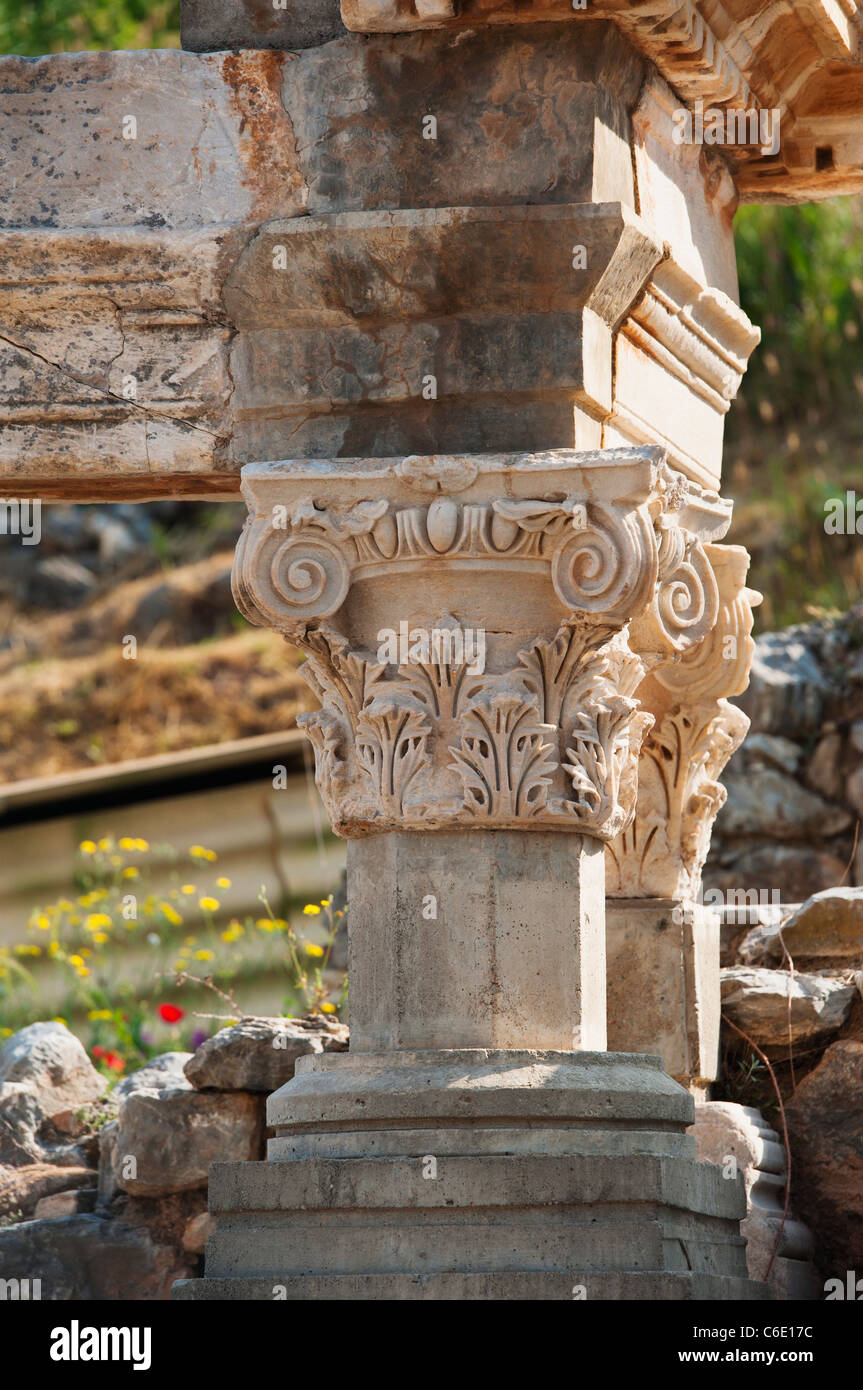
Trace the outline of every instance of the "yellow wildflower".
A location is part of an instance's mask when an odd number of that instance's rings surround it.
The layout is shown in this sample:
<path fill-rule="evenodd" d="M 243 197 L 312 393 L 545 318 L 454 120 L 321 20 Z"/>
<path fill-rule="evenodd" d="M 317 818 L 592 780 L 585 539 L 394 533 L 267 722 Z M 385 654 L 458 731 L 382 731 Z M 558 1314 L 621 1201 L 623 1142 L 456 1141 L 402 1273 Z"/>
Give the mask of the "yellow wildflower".
<path fill-rule="evenodd" d="M 85 838 L 79 845 L 79 851 L 84 854 L 92 854 L 96 852 L 97 847 L 94 841 Z"/>
<path fill-rule="evenodd" d="M 209 912 L 214 912 L 218 910 L 220 905 L 219 900 L 210 896 L 204 896 L 199 899 L 199 907 L 203 910 Z"/>
<path fill-rule="evenodd" d="M 329 1002 L 325 1002 L 321 1004 L 321 1011 L 328 1014 L 335 1013 L 336 1011 L 336 1006 Z"/>
<path fill-rule="evenodd" d="M 208 949 L 201 949 L 195 952 L 196 959 L 206 961 L 214 959 L 214 952 Z"/>
<path fill-rule="evenodd" d="M 196 893 L 197 890 L 195 886 L 190 884 L 183 885 L 181 890 L 184 895 L 190 896 Z"/>
<path fill-rule="evenodd" d="M 89 931 L 98 931 L 102 929 L 113 925 L 112 920 L 106 913 L 95 913 L 89 914 L 85 921 L 85 928 Z"/>
<path fill-rule="evenodd" d="M 68 1026 L 66 1019 L 60 1016 L 58 1016 L 51 1020 L 65 1026 Z"/>
<path fill-rule="evenodd" d="M 69 963 L 78 969 L 86 964 L 82 956 L 78 954 L 73 954 L 68 957 Z"/>
<path fill-rule="evenodd" d="M 49 930 L 51 925 L 49 918 L 43 914 L 40 914 L 36 919 L 35 924 L 38 929 L 43 930 Z"/>
<path fill-rule="evenodd" d="M 215 852 L 199 845 L 194 845 L 189 849 L 189 853 L 192 857 L 205 860 L 209 862 L 215 862 L 218 856 Z"/>
<path fill-rule="evenodd" d="M 113 1016 L 112 1012 L 107 1009 L 100 1009 L 88 1012 L 87 1017 L 89 1021 L 110 1021 Z"/>
<path fill-rule="evenodd" d="M 95 944 L 100 945 L 104 944 L 109 941 L 108 935 L 103 932 L 97 932 L 92 938 Z"/>
<path fill-rule="evenodd" d="M 319 945 L 314 943 L 309 942 L 305 944 L 304 948 L 307 954 L 313 957 L 319 958 L 324 956 L 325 953 L 323 948 Z"/>
<path fill-rule="evenodd" d="M 134 866 L 129 866 L 122 870 L 122 877 L 126 879 L 133 879 L 139 877 L 139 869 Z"/>
<path fill-rule="evenodd" d="M 107 837 L 103 837 L 98 842 L 98 849 L 107 852 L 112 848 L 112 843 L 111 839 Z"/>
<path fill-rule="evenodd" d="M 216 882 L 218 887 L 225 889 L 229 889 L 232 885 L 232 881 L 228 878 L 224 877 L 219 877 Z"/>
<path fill-rule="evenodd" d="M 303 909 L 303 915 L 320 915 L 320 907 L 316 904 L 306 904 Z"/>
<path fill-rule="evenodd" d="M 172 905 L 163 901 L 160 905 L 162 913 L 170 924 L 174 926 L 178 926 L 182 924 L 183 920 L 182 916 L 176 910 Z"/>

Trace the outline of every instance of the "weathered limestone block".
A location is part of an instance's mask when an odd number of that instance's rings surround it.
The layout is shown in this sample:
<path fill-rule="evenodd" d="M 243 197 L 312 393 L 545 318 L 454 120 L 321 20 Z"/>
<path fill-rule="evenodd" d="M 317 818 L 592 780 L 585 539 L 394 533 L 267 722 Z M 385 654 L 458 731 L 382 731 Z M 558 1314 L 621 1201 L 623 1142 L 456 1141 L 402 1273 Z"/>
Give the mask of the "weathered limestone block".
<path fill-rule="evenodd" d="M 121 1079 L 113 1089 L 111 1094 L 112 1098 L 122 1101 L 131 1094 L 140 1090 L 183 1089 L 187 1084 L 183 1069 L 195 1054 L 188 1052 L 173 1051 L 160 1054 L 135 1071 L 129 1073 Z"/>
<path fill-rule="evenodd" d="M 63 54 L 40 59 L 0 58 L 0 120 L 16 133 L 7 154 L 0 206 L 0 243 L 6 273 L 0 290 L 2 395 L 0 402 L 0 477 L 18 482 L 25 495 L 105 498 L 107 488 L 124 497 L 233 492 L 236 482 L 219 483 L 221 469 L 231 471 L 228 348 L 232 332 L 219 298 L 225 275 L 260 217 L 295 214 L 303 207 L 302 181 L 295 165 L 290 123 L 278 96 L 283 55 L 251 53 L 199 57 L 167 50 L 153 53 Z"/>
<path fill-rule="evenodd" d="M 829 977 L 778 970 L 737 966 L 723 969 L 719 975 L 723 1012 L 772 1058 L 785 1058 L 797 1048 L 816 1046 L 841 1027 L 850 1013 L 857 991 L 855 986 Z"/>
<path fill-rule="evenodd" d="M 511 208 L 458 208 L 338 214 L 265 224 L 225 285 L 225 303 L 238 330 L 231 358 L 232 375 L 242 399 L 234 442 L 242 457 L 399 455 L 404 453 L 569 447 L 581 444 L 573 409 L 599 421 L 612 407 L 613 329 L 641 290 L 663 250 L 639 219 L 619 203 Z M 573 267 L 573 246 L 585 248 L 585 268 Z M 284 273 L 272 269 L 280 250 L 288 259 Z"/>
<path fill-rule="evenodd" d="M 252 0 L 183 0 L 180 7 L 182 48 L 196 52 L 224 50 L 230 48 L 255 49 L 268 48 L 290 50 L 316 46 L 345 33 L 340 13 L 339 0 Z"/>
<path fill-rule="evenodd" d="M 97 1175 L 92 1169 L 81 1166 L 71 1167 L 36 1161 L 21 1167 L 0 1167 L 0 1216 L 12 1216 L 19 1213 L 24 1217 L 30 1217 L 41 1201 L 54 1195 L 97 1185 Z"/>
<path fill-rule="evenodd" d="M 787 1111 L 794 1147 L 798 1212 L 817 1235 L 816 1260 L 822 1279 L 839 1279 L 844 1291 L 847 1271 L 863 1269 L 863 1042 L 844 1040 L 832 1043 L 817 1067 L 799 1085 Z"/>
<path fill-rule="evenodd" d="M 292 1078 L 296 1062 L 300 1056 L 347 1049 L 348 1029 L 337 1021 L 330 1024 L 322 1020 L 270 1018 L 246 1018 L 218 1032 L 204 1042 L 185 1063 L 185 1077 L 197 1090 L 272 1092 Z"/>
<path fill-rule="evenodd" d="M 827 0 L 808 0 L 792 8 L 767 0 L 744 6 L 712 6 L 692 0 L 633 6 L 628 0 L 593 0 L 584 9 L 574 10 L 568 0 L 413 0 L 342 0 L 343 19 L 349 29 L 364 32 L 402 32 L 433 27 L 459 30 L 481 24 L 526 25 L 565 19 L 579 28 L 599 19 L 612 19 L 631 44 L 652 61 L 686 103 L 753 113 L 781 112 L 785 135 L 779 151 L 765 153 L 754 141 L 730 152 L 738 184 L 753 201 L 806 199 L 859 190 L 863 131 L 863 75 L 860 68 L 859 7 L 856 0 L 838 6 Z"/>
<path fill-rule="evenodd" d="M 0 302 L 7 323 L 0 473 L 26 496 L 230 495 L 244 461 L 284 456 L 390 455 L 413 452 L 660 444 L 677 467 L 701 484 L 717 486 L 723 419 L 757 335 L 736 306 L 731 226 L 734 192 L 723 159 L 668 143 L 667 88 L 612 25 L 564 22 L 339 39 L 293 53 L 59 55 L 33 63 L 0 59 L 0 108 L 18 129 L 2 210 L 3 250 L 11 269 Z"/>
<path fill-rule="evenodd" d="M 786 952 L 797 965 L 823 964 L 832 968 L 863 964 L 863 889 L 858 888 L 829 888 L 813 895 L 800 905 L 782 922 L 771 922 L 754 927 L 741 944 L 740 956 L 748 965 L 778 965 L 786 963 Z"/>
<path fill-rule="evenodd" d="M 14 1278 L 40 1281 L 40 1298 L 47 1301 L 168 1299 L 173 1283 L 194 1269 L 194 1259 L 183 1255 L 157 1231 L 95 1214 L 79 1214 L 58 1219 L 22 1222 L 0 1230 L 0 1269 L 15 1271 Z"/>
<path fill-rule="evenodd" d="M 117 1185 L 125 1192 L 139 1196 L 159 1196 L 205 1186 L 210 1163 L 216 1159 L 240 1161 L 255 1158 L 262 1148 L 263 1122 L 262 1105 L 255 1096 L 241 1092 L 206 1094 L 190 1088 L 132 1092 L 123 1105 L 111 1143 L 109 1157 Z"/>
<path fill-rule="evenodd" d="M 0 1089 L 10 1084 L 24 1086 L 45 1117 L 49 1118 L 62 1112 L 81 1107 L 101 1096 L 107 1086 L 104 1077 L 94 1068 L 81 1043 L 61 1022 L 38 1022 L 20 1030 L 7 1039 L 0 1050 Z"/>

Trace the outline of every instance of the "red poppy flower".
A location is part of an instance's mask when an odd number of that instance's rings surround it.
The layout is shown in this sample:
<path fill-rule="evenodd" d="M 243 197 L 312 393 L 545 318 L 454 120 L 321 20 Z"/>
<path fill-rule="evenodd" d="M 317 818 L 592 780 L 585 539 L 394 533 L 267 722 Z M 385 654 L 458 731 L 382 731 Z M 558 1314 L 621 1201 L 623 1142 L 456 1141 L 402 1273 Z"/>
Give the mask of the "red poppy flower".
<path fill-rule="evenodd" d="M 104 1058 L 105 1065 L 117 1072 L 122 1072 L 125 1067 L 124 1059 L 117 1054 L 112 1052 L 107 1052 Z"/>
<path fill-rule="evenodd" d="M 159 1015 L 163 1021 L 169 1024 L 179 1022 L 184 1016 L 184 1011 L 180 1008 L 171 1004 L 161 1004 L 158 1010 Z"/>
<path fill-rule="evenodd" d="M 92 1057 L 97 1060 L 103 1059 L 106 1055 L 106 1050 L 102 1047 L 95 1044 L 91 1050 Z"/>

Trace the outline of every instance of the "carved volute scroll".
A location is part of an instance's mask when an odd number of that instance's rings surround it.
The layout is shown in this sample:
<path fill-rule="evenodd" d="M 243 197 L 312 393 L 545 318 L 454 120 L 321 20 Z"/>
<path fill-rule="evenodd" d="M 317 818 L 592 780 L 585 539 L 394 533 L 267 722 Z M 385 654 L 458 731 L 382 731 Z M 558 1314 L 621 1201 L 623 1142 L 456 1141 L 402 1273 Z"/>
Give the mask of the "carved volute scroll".
<path fill-rule="evenodd" d="M 708 635 L 674 661 L 653 671 L 640 686 L 637 697 L 654 716 L 654 725 L 643 743 L 638 772 L 639 784 L 637 813 L 625 831 L 607 847 L 608 895 L 627 897 L 674 897 L 696 899 L 713 823 L 727 796 L 717 779 L 748 730 L 749 719 L 728 700 L 745 689 L 754 645 L 751 635 L 753 609 L 762 596 L 745 585 L 749 557 L 742 547 L 707 544 L 704 549 L 715 576 L 719 599 L 719 618 Z"/>

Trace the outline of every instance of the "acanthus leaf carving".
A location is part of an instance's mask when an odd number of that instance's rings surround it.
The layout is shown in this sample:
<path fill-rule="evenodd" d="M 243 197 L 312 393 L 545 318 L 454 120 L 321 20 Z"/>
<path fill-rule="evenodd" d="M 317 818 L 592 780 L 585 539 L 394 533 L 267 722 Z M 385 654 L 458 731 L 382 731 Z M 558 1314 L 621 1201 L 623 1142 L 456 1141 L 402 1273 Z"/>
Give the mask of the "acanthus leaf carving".
<path fill-rule="evenodd" d="M 450 747 L 454 767 L 463 778 L 465 810 L 480 816 L 531 819 L 543 810 L 558 761 L 554 753 L 555 743 L 548 736 L 557 734 L 555 728 L 538 724 L 538 709 L 522 687 L 491 684 L 468 703 L 463 722 L 459 747 Z"/>

